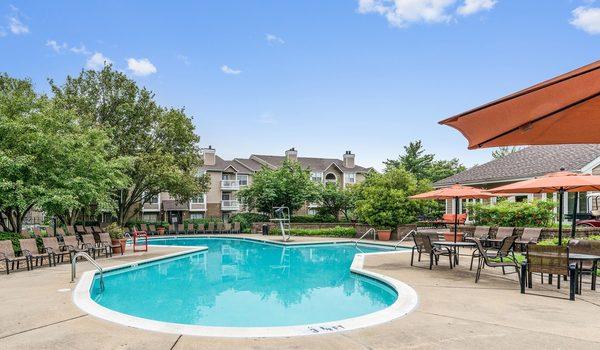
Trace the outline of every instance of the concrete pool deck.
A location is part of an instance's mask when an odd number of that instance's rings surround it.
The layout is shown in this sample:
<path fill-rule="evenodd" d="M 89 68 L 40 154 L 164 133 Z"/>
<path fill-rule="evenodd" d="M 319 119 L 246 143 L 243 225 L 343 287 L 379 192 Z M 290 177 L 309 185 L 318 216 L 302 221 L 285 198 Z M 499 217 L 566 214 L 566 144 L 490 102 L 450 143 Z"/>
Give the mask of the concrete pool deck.
<path fill-rule="evenodd" d="M 468 259 L 463 259 L 457 269 L 450 270 L 444 260 L 430 272 L 425 261 L 410 268 L 410 254 L 366 256 L 365 269 L 403 281 L 416 290 L 419 296 L 419 306 L 406 316 L 381 325 L 345 332 L 322 335 L 282 338 L 211 338 L 159 333 L 123 326 L 88 315 L 73 304 L 71 291 L 76 286 L 70 282 L 70 264 L 0 275 L 0 349 L 246 349 L 392 349 L 411 348 L 426 349 L 443 347 L 453 349 L 492 347 L 506 348 L 510 347 L 583 349 L 600 348 L 600 291 L 590 291 L 589 285 L 584 285 L 583 293 L 574 303 L 567 300 L 568 288 L 557 291 L 555 286 L 540 285 L 539 278 L 534 278 L 534 289 L 526 295 L 520 295 L 515 274 L 503 276 L 498 269 L 485 269 L 478 284 L 474 284 L 474 271 L 468 271 Z M 129 254 L 109 259 L 97 259 L 101 266 L 113 266 L 173 253 L 183 248 L 154 246 L 146 253 Z M 306 237 L 293 237 L 295 243 L 344 240 Z M 89 263 L 81 261 L 78 265 L 78 275 L 93 268 Z M 259 235 L 235 235 L 262 239 Z M 280 240 L 281 237 L 271 236 L 268 240 Z"/>

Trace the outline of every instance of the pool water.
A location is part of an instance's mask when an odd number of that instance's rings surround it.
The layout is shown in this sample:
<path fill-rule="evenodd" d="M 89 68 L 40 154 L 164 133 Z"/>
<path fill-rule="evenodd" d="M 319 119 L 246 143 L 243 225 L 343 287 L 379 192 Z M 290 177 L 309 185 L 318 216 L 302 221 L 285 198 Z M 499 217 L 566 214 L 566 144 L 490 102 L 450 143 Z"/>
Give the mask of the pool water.
<path fill-rule="evenodd" d="M 128 315 L 160 321 L 193 325 L 229 327 L 269 327 L 313 324 L 356 317 L 381 310 L 393 304 L 398 296 L 394 290 L 384 283 L 349 272 L 354 254 L 385 251 L 385 248 L 350 244 L 320 244 L 296 246 L 284 246 L 239 239 L 213 238 L 179 238 L 154 240 L 152 245 L 206 246 L 209 250 L 105 273 L 104 279 L 105 290 L 101 292 L 97 278 L 92 286 L 91 296 L 94 301 L 105 307 Z"/>

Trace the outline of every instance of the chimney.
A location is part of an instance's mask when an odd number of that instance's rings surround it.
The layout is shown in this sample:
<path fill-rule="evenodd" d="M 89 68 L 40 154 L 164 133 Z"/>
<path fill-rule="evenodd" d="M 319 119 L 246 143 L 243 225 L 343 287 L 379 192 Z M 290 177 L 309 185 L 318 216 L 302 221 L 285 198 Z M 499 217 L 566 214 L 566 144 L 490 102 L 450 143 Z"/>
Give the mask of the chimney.
<path fill-rule="evenodd" d="M 212 148 L 213 147 L 209 145 L 209 147 L 201 150 L 202 156 L 203 154 L 203 159 L 204 165 L 208 166 L 212 166 L 215 165 L 216 161 L 216 150 Z"/>
<path fill-rule="evenodd" d="M 346 151 L 344 155 L 343 156 L 343 163 L 344 167 L 351 169 L 355 167 L 355 155 L 350 152 L 352 151 Z"/>
<path fill-rule="evenodd" d="M 291 149 L 285 151 L 285 155 L 288 160 L 293 161 L 297 161 L 297 151 L 296 149 L 292 147 Z"/>

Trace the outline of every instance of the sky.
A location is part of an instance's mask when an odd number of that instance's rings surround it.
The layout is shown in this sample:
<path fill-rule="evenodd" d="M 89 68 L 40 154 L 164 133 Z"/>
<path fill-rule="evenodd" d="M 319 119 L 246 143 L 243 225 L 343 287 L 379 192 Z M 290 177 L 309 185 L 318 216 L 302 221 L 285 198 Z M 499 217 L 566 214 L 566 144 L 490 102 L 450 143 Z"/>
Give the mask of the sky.
<path fill-rule="evenodd" d="M 459 158 L 467 167 L 491 160 L 491 149 L 468 151 L 465 138 L 457 131 L 436 122 L 599 59 L 600 55 L 600 1 L 584 0 L 417 0 L 187 1 L 0 1 L 0 71 L 15 77 L 30 78 L 41 93 L 49 93 L 47 78 L 60 83 L 69 75 L 77 75 L 83 69 L 100 69 L 107 61 L 153 92 L 161 105 L 185 109 L 192 118 L 203 147 L 211 144 L 222 158 L 246 157 L 252 154 L 280 154 L 294 146 L 301 156 L 340 158 L 347 149 L 356 154 L 356 164 L 381 169 L 383 160 L 397 157 L 408 142 L 421 139 L 425 148 L 439 159 Z"/>

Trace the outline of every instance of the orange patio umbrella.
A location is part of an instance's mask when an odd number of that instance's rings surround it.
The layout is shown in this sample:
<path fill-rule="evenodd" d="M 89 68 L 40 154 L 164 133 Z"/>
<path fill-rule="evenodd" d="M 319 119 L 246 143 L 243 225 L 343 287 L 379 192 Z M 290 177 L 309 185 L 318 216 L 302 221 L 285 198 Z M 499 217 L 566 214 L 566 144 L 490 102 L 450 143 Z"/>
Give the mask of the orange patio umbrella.
<path fill-rule="evenodd" d="M 564 192 L 575 192 L 600 191 L 600 176 L 562 171 L 535 178 L 518 182 L 490 190 L 494 193 L 559 193 L 559 246 L 562 241 L 562 227 L 563 205 Z M 571 236 L 574 237 L 575 233 L 577 206 L 577 197 L 575 197 L 573 212 L 573 221 L 572 225 Z"/>
<path fill-rule="evenodd" d="M 458 215 L 459 199 L 474 199 L 489 198 L 497 196 L 497 195 L 485 190 L 473 187 L 456 184 L 455 185 L 411 196 L 408 198 L 415 199 L 433 200 L 450 199 L 455 199 L 455 207 L 454 238 L 454 242 L 456 242 L 457 237 Z"/>
<path fill-rule="evenodd" d="M 450 126 L 461 132 L 468 140 L 470 149 L 486 147 L 529 145 L 566 144 L 600 143 L 600 81 L 600 60 L 479 107 L 439 122 L 440 124 Z"/>

